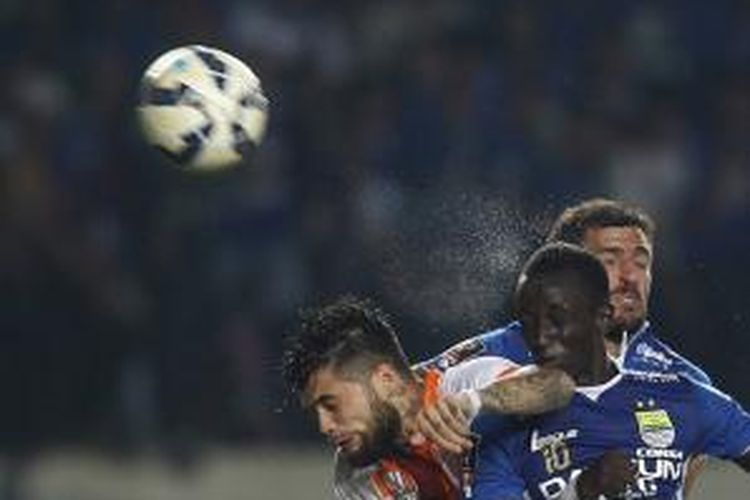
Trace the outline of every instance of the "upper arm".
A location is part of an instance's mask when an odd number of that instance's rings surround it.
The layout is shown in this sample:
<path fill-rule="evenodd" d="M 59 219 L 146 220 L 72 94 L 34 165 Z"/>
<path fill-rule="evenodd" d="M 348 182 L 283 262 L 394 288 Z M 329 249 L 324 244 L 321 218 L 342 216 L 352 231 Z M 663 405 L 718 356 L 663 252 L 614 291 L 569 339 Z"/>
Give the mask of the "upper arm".
<path fill-rule="evenodd" d="M 523 365 L 534 362 L 523 338 L 520 322 L 513 322 L 502 327 L 461 341 L 436 356 L 413 366 L 413 368 L 419 376 L 431 368 L 443 372 L 452 367 L 481 356 L 501 356 Z"/>
<path fill-rule="evenodd" d="M 436 356 L 413 366 L 412 369 L 418 374 L 423 374 L 426 370 L 434 369 L 443 372 L 451 367 L 475 358 L 480 355 L 486 350 L 481 336 L 476 336 L 462 341 L 450 347 Z"/>
<path fill-rule="evenodd" d="M 441 391 L 445 393 L 455 393 L 462 390 L 473 389 L 480 389 L 496 382 L 517 372 L 521 367 L 515 363 L 503 357 L 497 356 L 483 356 L 460 364 L 445 371 L 441 381 Z"/>

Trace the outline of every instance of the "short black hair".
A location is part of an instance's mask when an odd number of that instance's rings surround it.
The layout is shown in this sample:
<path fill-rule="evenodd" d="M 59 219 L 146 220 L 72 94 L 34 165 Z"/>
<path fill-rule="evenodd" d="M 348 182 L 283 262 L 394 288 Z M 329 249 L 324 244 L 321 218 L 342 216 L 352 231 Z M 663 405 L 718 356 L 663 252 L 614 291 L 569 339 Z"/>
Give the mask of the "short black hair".
<path fill-rule="evenodd" d="M 594 306 L 606 305 L 609 300 L 609 285 L 606 271 L 597 257 L 587 250 L 579 246 L 562 242 L 546 244 L 533 253 L 524 266 L 518 280 L 514 302 L 516 312 L 518 312 L 521 289 L 539 282 L 553 274 L 561 272 L 572 272 L 580 278 L 580 282 L 585 288 L 589 298 Z"/>
<path fill-rule="evenodd" d="M 283 376 L 288 390 L 293 394 L 303 394 L 311 376 L 318 370 L 330 366 L 337 372 L 353 378 L 367 376 L 378 363 L 387 362 L 408 379 L 411 375 L 409 362 L 401 346 L 395 331 L 385 314 L 370 301 L 349 296 L 345 296 L 328 305 L 302 312 L 299 331 L 288 338 L 283 357 Z"/>
<path fill-rule="evenodd" d="M 562 212 L 553 225 L 546 239 L 547 242 L 564 242 L 581 246 L 587 229 L 610 227 L 636 227 L 642 230 L 651 244 L 653 244 L 656 228 L 654 221 L 644 210 L 637 205 L 603 198 L 594 198 L 568 208 Z"/>

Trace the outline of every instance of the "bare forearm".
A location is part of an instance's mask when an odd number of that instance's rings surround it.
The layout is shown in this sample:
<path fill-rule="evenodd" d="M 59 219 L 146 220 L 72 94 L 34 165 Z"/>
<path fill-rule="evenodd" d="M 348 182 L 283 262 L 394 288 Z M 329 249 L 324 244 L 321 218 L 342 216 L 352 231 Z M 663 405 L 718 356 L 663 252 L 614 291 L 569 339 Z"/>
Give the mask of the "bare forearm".
<path fill-rule="evenodd" d="M 534 373 L 498 381 L 480 390 L 479 393 L 483 410 L 507 414 L 526 415 L 539 414 L 559 408 L 566 405 L 572 397 L 575 387 L 573 380 L 560 370 L 548 369 L 540 369 Z"/>

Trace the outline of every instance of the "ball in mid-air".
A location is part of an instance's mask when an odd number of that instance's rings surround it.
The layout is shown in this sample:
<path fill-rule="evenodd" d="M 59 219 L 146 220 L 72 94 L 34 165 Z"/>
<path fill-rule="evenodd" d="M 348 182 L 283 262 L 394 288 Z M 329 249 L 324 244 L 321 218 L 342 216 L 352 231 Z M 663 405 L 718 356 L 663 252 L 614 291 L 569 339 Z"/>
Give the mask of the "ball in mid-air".
<path fill-rule="evenodd" d="M 248 157 L 263 139 L 268 117 L 268 101 L 263 94 L 259 79 L 251 69 L 239 59 L 218 49 L 197 45 L 174 48 L 159 56 L 146 70 L 142 78 L 140 97 L 137 112 L 146 140 L 163 152 L 181 167 L 191 171 L 215 171 L 237 164 Z"/>

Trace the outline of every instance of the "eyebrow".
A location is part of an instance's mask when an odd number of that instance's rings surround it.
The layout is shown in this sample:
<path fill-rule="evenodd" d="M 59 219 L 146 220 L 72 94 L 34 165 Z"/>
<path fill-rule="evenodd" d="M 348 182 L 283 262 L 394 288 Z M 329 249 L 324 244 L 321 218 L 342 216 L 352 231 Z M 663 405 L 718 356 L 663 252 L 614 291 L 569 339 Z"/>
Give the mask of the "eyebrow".
<path fill-rule="evenodd" d="M 308 401 L 303 404 L 303 408 L 308 410 L 316 407 L 322 404 L 328 403 L 333 401 L 337 398 L 331 394 L 323 394 L 311 401 Z"/>
<path fill-rule="evenodd" d="M 623 249 L 619 247 L 609 246 L 604 246 L 598 253 L 613 253 L 618 255 L 623 253 Z M 635 252 L 644 254 L 650 257 L 653 255 L 650 249 L 644 245 L 639 245 L 635 247 Z"/>

